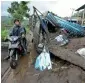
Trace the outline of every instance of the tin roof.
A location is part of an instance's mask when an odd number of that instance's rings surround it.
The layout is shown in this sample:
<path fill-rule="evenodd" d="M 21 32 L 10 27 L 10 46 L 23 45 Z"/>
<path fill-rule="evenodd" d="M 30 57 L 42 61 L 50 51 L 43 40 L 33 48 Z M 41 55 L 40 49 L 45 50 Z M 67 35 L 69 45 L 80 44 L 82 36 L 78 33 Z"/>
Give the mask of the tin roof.
<path fill-rule="evenodd" d="M 77 9 L 75 10 L 78 11 L 85 8 L 85 4 L 83 5 Z"/>

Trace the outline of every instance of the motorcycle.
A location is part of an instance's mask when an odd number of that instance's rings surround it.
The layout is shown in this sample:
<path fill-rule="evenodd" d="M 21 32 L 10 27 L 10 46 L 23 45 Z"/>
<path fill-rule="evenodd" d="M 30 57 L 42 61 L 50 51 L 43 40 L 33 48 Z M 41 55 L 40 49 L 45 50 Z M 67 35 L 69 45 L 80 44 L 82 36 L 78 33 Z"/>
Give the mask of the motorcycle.
<path fill-rule="evenodd" d="M 23 44 L 22 41 L 23 43 L 23 39 L 20 39 L 23 37 L 15 36 L 10 36 L 9 38 L 8 36 L 9 46 L 8 48 L 10 60 L 10 66 L 12 69 L 16 69 L 17 65 L 18 65 L 18 61 L 21 56 L 22 55 L 27 54 L 25 53 L 26 49 L 25 50 L 23 46 L 25 46 L 21 44 Z"/>

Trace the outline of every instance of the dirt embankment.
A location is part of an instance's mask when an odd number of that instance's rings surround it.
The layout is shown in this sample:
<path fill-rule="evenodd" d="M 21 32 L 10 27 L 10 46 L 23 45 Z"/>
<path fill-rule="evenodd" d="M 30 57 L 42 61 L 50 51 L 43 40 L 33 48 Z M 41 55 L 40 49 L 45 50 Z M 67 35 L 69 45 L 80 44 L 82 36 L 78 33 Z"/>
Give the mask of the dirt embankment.
<path fill-rule="evenodd" d="M 85 69 L 85 59 L 84 58 L 80 56 L 75 53 L 79 48 L 81 48 L 85 47 L 85 42 L 84 44 L 85 38 L 84 37 L 82 38 L 76 38 L 70 39 L 69 44 L 65 46 L 60 47 L 56 42 L 55 40 L 52 40 L 49 46 L 50 51 L 56 56 L 71 63 L 80 67 L 84 69 Z"/>

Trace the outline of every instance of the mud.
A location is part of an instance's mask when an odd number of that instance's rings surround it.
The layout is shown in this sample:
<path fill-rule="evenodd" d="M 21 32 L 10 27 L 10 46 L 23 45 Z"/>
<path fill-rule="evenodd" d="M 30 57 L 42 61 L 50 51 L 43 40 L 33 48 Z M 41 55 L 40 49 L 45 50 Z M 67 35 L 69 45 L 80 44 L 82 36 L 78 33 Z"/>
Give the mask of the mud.
<path fill-rule="evenodd" d="M 69 62 L 82 68 L 85 69 L 85 59 L 79 55 L 75 53 L 78 49 L 85 47 L 85 42 L 84 44 L 85 38 L 83 37 L 81 38 L 72 38 L 68 40 L 70 40 L 68 45 L 60 47 L 58 43 L 57 45 L 57 42 L 54 40 L 52 40 L 48 46 L 49 46 L 49 50 L 53 53 L 56 54 L 54 55 L 64 60 L 69 61 Z"/>
<path fill-rule="evenodd" d="M 72 65 L 72 66 L 67 69 L 60 70 L 56 70 L 54 73 L 51 69 L 51 71 L 45 71 L 41 72 L 37 71 L 32 67 L 31 67 L 29 72 L 27 72 L 27 75 L 26 73 L 24 80 L 20 83 L 24 83 L 22 82 L 27 83 L 85 83 L 85 78 L 81 76 L 85 76 L 85 72 L 84 72 L 79 68 L 76 67 Z"/>
<path fill-rule="evenodd" d="M 70 41 L 68 45 L 67 44 L 66 48 L 69 49 L 74 52 L 81 48 L 85 48 L 85 37 L 81 37 L 83 38 L 74 38 L 70 39 Z"/>
<path fill-rule="evenodd" d="M 8 50 L 7 49 L 9 48 L 5 47 L 1 47 L 1 77 L 2 77 L 9 67 L 9 61 L 4 61 L 4 59 L 7 55 L 8 54 Z"/>
<path fill-rule="evenodd" d="M 3 83 L 85 83 L 85 71 L 83 70 L 79 67 L 75 66 L 70 63 L 66 61 L 64 61 L 60 59 L 52 54 L 51 53 L 52 66 L 53 66 L 52 70 L 48 70 L 42 71 L 37 70 L 34 68 L 34 64 L 36 59 L 36 56 L 39 54 L 37 54 L 33 43 L 30 43 L 29 47 L 30 47 L 29 51 L 31 52 L 27 54 L 29 55 L 27 55 L 22 57 L 21 58 L 18 65 L 17 69 L 13 70 L 11 68 L 11 70 L 7 75 L 2 82 Z M 69 50 L 75 51 L 79 48 L 84 47 L 84 45 L 85 39 L 83 38 L 79 38 L 81 39 L 73 39 L 69 42 L 72 42 L 70 43 L 66 46 L 64 47 L 67 49 L 71 49 Z"/>
<path fill-rule="evenodd" d="M 16 70 L 11 70 L 10 74 L 8 76 L 2 83 L 85 83 L 85 71 L 82 70 L 82 69 L 71 64 L 58 58 L 53 56 L 52 54 L 51 58 L 53 63 L 52 62 L 53 66 L 53 69 L 48 71 L 49 70 L 42 71 L 44 72 L 35 69 L 34 66 L 35 59 L 37 55 L 37 53 L 36 52 L 33 44 L 30 45 L 31 50 L 30 48 L 30 54 L 26 55 L 28 56 L 23 56 L 20 60 L 19 65 Z"/>

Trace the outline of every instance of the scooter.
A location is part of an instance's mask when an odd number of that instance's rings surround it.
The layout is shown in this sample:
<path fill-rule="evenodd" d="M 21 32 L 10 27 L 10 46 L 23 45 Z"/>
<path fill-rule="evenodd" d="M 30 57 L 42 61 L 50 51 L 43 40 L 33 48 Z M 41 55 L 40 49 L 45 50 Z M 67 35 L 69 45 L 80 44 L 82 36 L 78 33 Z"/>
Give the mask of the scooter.
<path fill-rule="evenodd" d="M 18 65 L 18 61 L 20 57 L 20 56 L 24 54 L 24 49 L 22 44 L 22 40 L 21 37 L 17 36 L 10 36 L 9 38 L 8 36 L 9 46 L 8 48 L 10 60 L 10 66 L 12 69 L 16 69 L 17 65 Z"/>

